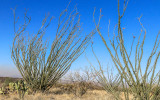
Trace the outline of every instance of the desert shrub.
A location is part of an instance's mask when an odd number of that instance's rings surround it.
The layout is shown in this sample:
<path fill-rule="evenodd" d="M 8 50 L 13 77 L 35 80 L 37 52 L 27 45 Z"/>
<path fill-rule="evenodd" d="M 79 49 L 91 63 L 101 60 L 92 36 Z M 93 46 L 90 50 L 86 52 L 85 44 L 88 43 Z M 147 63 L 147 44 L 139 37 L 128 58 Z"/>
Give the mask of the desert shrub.
<path fill-rule="evenodd" d="M 75 83 L 70 83 L 58 85 L 59 86 L 57 87 L 61 89 L 61 93 L 72 94 L 73 94 L 78 97 L 81 97 L 87 92 L 88 88 L 88 84 L 84 82 L 73 82 Z"/>
<path fill-rule="evenodd" d="M 74 88 L 73 92 L 76 96 L 81 97 L 82 96 L 87 92 L 88 88 L 88 84 L 84 82 L 77 82 L 79 83 L 74 83 Z"/>
<path fill-rule="evenodd" d="M 74 87 L 74 85 L 72 84 L 64 84 L 60 86 L 60 89 L 64 92 L 62 93 L 67 93 L 68 94 L 73 93 Z"/>
<path fill-rule="evenodd" d="M 29 36 L 25 34 L 28 26 L 31 20 L 32 19 L 25 14 L 24 20 L 25 23 L 19 27 L 19 28 L 16 32 L 16 26 L 15 29 L 15 36 L 13 42 L 12 49 L 11 54 L 12 52 L 11 58 L 12 56 L 13 61 L 30 89 L 32 89 L 34 92 L 39 91 L 44 92 L 50 89 L 70 68 L 72 64 L 84 51 L 88 45 L 88 44 L 95 32 L 93 31 L 88 34 L 84 38 L 80 36 L 82 32 L 80 29 L 80 18 L 76 8 L 69 14 L 67 7 L 60 15 L 57 29 L 56 36 L 52 43 L 51 48 L 52 49 L 48 50 L 47 42 L 44 43 L 43 39 L 47 28 L 51 22 L 52 18 L 50 19 L 49 23 L 45 23 L 47 22 L 48 15 L 43 21 L 41 27 L 36 34 L 32 34 L 32 37 Z M 13 10 L 14 12 L 14 16 L 15 14 L 15 10 Z"/>
<path fill-rule="evenodd" d="M 12 78 L 6 77 L 3 83 L 3 87 L 9 86 L 9 83 L 14 81 Z"/>
<path fill-rule="evenodd" d="M 65 80 L 68 81 L 69 84 L 67 86 L 69 87 L 64 91 L 69 91 L 71 93 L 75 94 L 75 96 L 80 97 L 84 95 L 87 91 L 87 90 L 97 88 L 95 83 L 95 75 L 92 73 L 91 72 L 89 69 L 89 68 L 86 67 L 85 70 L 82 70 L 70 72 L 68 76 L 64 78 L 69 80 Z"/>
<path fill-rule="evenodd" d="M 117 33 L 113 32 L 113 40 L 110 39 L 109 34 L 109 30 L 108 33 L 109 41 L 110 45 L 109 45 L 104 37 L 101 32 L 100 27 L 100 21 L 102 17 L 101 13 L 101 9 L 100 12 L 99 21 L 97 25 L 95 21 L 96 20 L 94 20 L 97 31 L 109 53 L 114 64 L 118 72 L 119 77 L 117 81 L 116 81 L 121 87 L 123 91 L 126 100 L 130 100 L 130 97 L 132 94 L 133 98 L 131 99 L 140 100 L 160 100 L 159 96 L 160 96 L 159 92 L 160 88 L 159 87 L 160 83 L 160 79 L 159 68 L 157 71 L 158 66 L 157 65 L 159 59 L 160 53 L 159 45 L 160 43 L 159 37 L 160 33 L 160 31 L 157 36 L 151 52 L 148 58 L 145 55 L 145 58 L 147 58 L 146 68 L 143 65 L 144 69 L 142 69 L 142 59 L 144 55 L 143 53 L 144 49 L 143 50 L 146 37 L 146 30 L 140 20 L 141 18 L 142 17 L 138 18 L 139 21 L 141 26 L 142 26 L 140 35 L 139 35 L 137 43 L 135 47 L 134 62 L 131 58 L 131 54 L 133 56 L 132 52 L 135 38 L 133 35 L 133 39 L 130 50 L 127 50 L 127 48 L 125 44 L 123 33 L 124 28 L 122 28 L 121 21 L 123 17 L 127 7 L 128 3 L 128 1 L 124 0 L 124 6 L 122 14 L 120 12 L 120 0 L 118 0 L 118 24 L 116 25 L 117 31 Z M 123 99 L 119 96 L 119 92 L 117 95 L 115 92 L 113 87 L 112 87 L 108 84 L 108 80 L 104 74 L 103 75 L 103 70 L 99 72 L 97 71 L 98 76 L 102 83 L 100 84 L 104 84 L 103 86 L 109 87 L 113 96 L 115 97 L 115 99 L 119 100 Z M 99 63 L 100 68 L 101 68 L 101 64 Z M 94 52 L 95 57 L 97 58 L 95 54 Z M 143 38 L 142 36 L 143 33 Z"/>

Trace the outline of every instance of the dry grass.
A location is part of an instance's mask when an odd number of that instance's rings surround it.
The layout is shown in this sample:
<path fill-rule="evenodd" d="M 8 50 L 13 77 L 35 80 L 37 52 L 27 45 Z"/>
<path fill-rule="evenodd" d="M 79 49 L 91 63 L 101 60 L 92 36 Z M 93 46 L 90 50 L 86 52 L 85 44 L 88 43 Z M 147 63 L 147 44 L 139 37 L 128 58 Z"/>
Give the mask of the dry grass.
<path fill-rule="evenodd" d="M 72 93 L 64 93 L 62 89 L 58 88 L 51 88 L 49 92 L 44 94 L 40 93 L 36 93 L 35 95 L 31 94 L 32 95 L 25 95 L 24 100 L 114 100 L 112 95 L 108 93 L 104 90 L 89 90 L 81 97 L 79 97 Z M 11 94 L 7 95 L 0 95 L 0 100 L 20 100 L 18 95 L 16 94 Z M 122 92 L 121 97 L 125 100 L 124 95 Z M 130 98 L 132 98 L 131 96 Z"/>
<path fill-rule="evenodd" d="M 106 92 L 102 87 L 97 84 L 93 83 L 90 83 L 84 82 L 84 85 L 80 84 L 77 84 L 82 82 L 84 81 L 80 81 L 78 82 L 72 82 L 67 83 L 59 82 L 52 87 L 49 91 L 43 94 L 41 93 L 35 93 L 37 94 L 30 93 L 29 95 L 25 95 L 24 100 L 114 100 L 114 98 L 112 94 Z M 1 94 L 0 96 L 0 100 L 20 100 L 19 97 L 19 95 L 15 92 L 8 91 L 8 93 L 4 95 Z M 85 93 L 82 95 L 76 95 L 78 94 L 76 93 L 81 94 L 81 89 L 86 89 Z M 123 92 L 122 94 L 120 94 L 123 99 L 125 100 Z M 1 84 L 3 85 L 4 83 L 5 82 L 0 79 L 1 82 L 0 83 Z M 12 80 L 14 80 L 13 78 Z"/>
<path fill-rule="evenodd" d="M 107 91 L 101 90 L 92 90 L 86 91 L 88 92 L 81 97 L 78 97 L 73 94 L 69 94 L 65 93 L 61 94 L 57 94 L 55 93 L 60 90 L 57 88 L 57 89 L 53 89 L 51 93 L 44 94 L 40 93 L 38 93 L 34 95 L 26 95 L 24 99 L 25 100 L 112 100 L 111 98 L 113 97 L 105 92 Z M 1 94 L 0 99 L 1 100 L 20 100 L 18 96 L 19 95 L 12 94 L 7 96 L 2 96 Z"/>
<path fill-rule="evenodd" d="M 75 95 L 74 90 L 79 90 L 77 89 L 82 87 L 79 86 L 78 88 L 76 84 L 70 83 L 66 84 L 68 83 L 63 84 L 59 83 L 57 84 L 51 88 L 48 92 L 44 94 L 40 93 L 25 95 L 24 100 L 112 100 L 112 96 L 110 94 L 106 93 L 106 92 L 102 87 L 92 84 L 86 85 L 89 86 L 88 89 L 84 95 L 80 96 Z M 19 97 L 19 95 L 14 92 L 14 93 L 9 92 L 9 94 L 4 95 L 0 94 L 0 100 L 20 100 Z M 3 82 L 0 84 L 4 84 Z"/>

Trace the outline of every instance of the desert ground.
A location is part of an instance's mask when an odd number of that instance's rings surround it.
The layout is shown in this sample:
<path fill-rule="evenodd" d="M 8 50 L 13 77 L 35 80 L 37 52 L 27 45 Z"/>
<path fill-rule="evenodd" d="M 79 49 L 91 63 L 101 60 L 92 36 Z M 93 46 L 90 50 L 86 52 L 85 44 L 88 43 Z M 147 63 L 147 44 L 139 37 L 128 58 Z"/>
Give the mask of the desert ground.
<path fill-rule="evenodd" d="M 45 94 L 38 93 L 34 95 L 26 95 L 24 99 L 25 100 L 112 100 L 112 96 L 108 94 L 103 90 L 94 90 L 90 91 L 91 90 L 87 91 L 88 92 L 81 97 L 78 97 L 73 94 L 65 94 L 67 93 L 61 94 L 57 94 L 53 93 Z M 11 94 L 13 95 L 2 96 L 1 94 L 0 98 L 1 98 L 0 100 L 20 100 L 18 96 L 19 95 L 17 95 Z M 56 91 L 55 89 L 54 91 Z"/>
<path fill-rule="evenodd" d="M 90 89 L 87 90 L 85 94 L 81 96 L 75 95 L 75 92 L 71 92 L 73 91 L 71 89 L 69 93 L 69 89 L 64 89 L 64 87 L 67 88 L 72 86 L 70 85 L 63 84 L 65 85 L 63 85 L 59 85 L 55 86 L 48 91 L 47 93 L 43 93 L 29 94 L 24 96 L 24 100 L 112 100 L 112 96 L 106 92 L 106 91 L 102 89 L 104 88 L 98 87 Z M 14 93 L 9 92 L 5 94 L 0 94 L 0 100 L 20 100 L 19 96 L 18 94 L 14 92 Z M 1 77 L 0 80 L 0 87 L 2 87 L 8 83 L 9 83 L 8 78 Z M 15 82 L 13 81 L 19 80 L 21 79 L 15 78 L 9 78 L 9 80 Z M 76 88 L 74 89 L 79 89 L 77 88 Z"/>

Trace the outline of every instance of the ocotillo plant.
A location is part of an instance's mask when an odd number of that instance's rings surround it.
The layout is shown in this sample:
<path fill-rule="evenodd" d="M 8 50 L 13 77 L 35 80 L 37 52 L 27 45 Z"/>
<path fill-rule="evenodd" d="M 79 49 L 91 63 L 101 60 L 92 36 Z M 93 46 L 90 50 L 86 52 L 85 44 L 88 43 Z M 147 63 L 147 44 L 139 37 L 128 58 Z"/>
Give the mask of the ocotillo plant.
<path fill-rule="evenodd" d="M 22 76 L 25 81 L 28 84 L 29 88 L 36 92 L 37 91 L 45 92 L 46 91 L 52 87 L 54 83 L 55 83 L 69 70 L 73 62 L 83 53 L 95 32 L 95 31 L 90 32 L 89 34 L 84 37 L 85 38 L 81 37 L 80 36 L 82 32 L 80 28 L 81 26 L 80 21 L 80 17 L 78 13 L 76 8 L 69 14 L 67 7 L 60 15 L 57 29 L 56 36 L 50 47 L 51 47 L 50 51 L 49 52 L 48 47 L 46 41 L 44 44 L 43 39 L 42 39 L 45 34 L 45 32 L 50 23 L 52 19 L 53 18 L 51 18 L 49 23 L 46 23 L 47 19 L 47 17 L 43 20 L 41 28 L 40 28 L 36 34 L 32 34 L 32 37 L 27 37 L 25 33 L 27 29 L 27 27 L 31 20 L 31 18 L 25 15 L 24 20 L 25 23 L 19 27 L 19 28 L 16 32 L 16 26 L 15 29 L 15 35 L 11 51 L 12 55 L 11 56 L 15 64 Z M 13 18 L 15 18 L 15 22 L 14 22 L 16 25 L 16 17 Z M 15 14 L 15 10 L 13 10 L 14 12 L 14 16 Z"/>
<path fill-rule="evenodd" d="M 126 52 L 128 51 L 125 45 L 125 43 L 123 35 L 123 29 L 121 25 L 121 21 L 123 17 L 127 7 L 128 3 L 128 1 L 124 0 L 124 6 L 122 14 L 120 12 L 120 5 L 119 1 L 121 0 L 118 0 L 118 25 L 117 23 L 118 29 L 117 28 L 118 31 L 116 35 L 114 32 L 113 40 L 109 39 L 111 47 L 111 49 L 109 45 L 106 41 L 104 37 L 103 38 L 99 25 L 100 27 L 100 21 L 102 17 L 101 13 L 101 9 L 100 12 L 99 20 L 98 24 L 95 23 L 96 28 L 98 33 L 106 47 L 118 72 L 120 76 L 121 84 L 124 91 L 124 93 L 123 91 L 126 100 L 128 100 L 131 98 L 128 96 L 133 95 L 134 99 L 143 100 L 159 100 L 160 98 L 160 87 L 159 89 L 160 81 L 160 69 L 156 70 L 158 66 L 157 65 L 158 59 L 159 61 L 160 51 L 159 47 L 160 41 L 159 37 L 160 33 L 160 31 L 157 36 L 151 53 L 148 58 L 147 63 L 145 68 L 143 65 L 143 72 L 142 69 L 142 60 L 144 53 L 143 55 L 144 48 L 143 50 L 146 37 L 146 30 L 140 20 L 142 18 L 141 17 L 138 19 L 142 27 L 141 32 L 138 39 L 135 50 L 134 59 L 135 57 L 134 61 L 131 60 L 132 50 L 135 38 L 135 36 L 133 36 L 133 41 L 131 45 L 130 52 Z M 107 85 L 107 83 L 106 78 L 103 78 L 103 73 L 98 73 L 100 77 L 99 76 L 100 80 L 104 80 L 102 82 Z M 118 100 L 123 98 L 118 97 L 117 94 L 112 93 L 115 97 Z M 141 35 L 144 33 L 142 40 L 142 42 L 140 42 L 141 38 Z M 112 90 L 113 90 L 111 86 L 110 88 Z"/>

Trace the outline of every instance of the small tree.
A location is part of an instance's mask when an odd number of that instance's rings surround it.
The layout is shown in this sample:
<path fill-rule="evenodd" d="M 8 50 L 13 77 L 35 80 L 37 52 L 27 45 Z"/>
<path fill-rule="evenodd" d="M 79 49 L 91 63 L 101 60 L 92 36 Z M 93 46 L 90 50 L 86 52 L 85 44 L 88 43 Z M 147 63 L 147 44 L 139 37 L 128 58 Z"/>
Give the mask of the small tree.
<path fill-rule="evenodd" d="M 106 47 L 119 74 L 120 84 L 123 90 L 124 95 L 126 100 L 129 100 L 131 94 L 135 99 L 142 100 L 159 100 L 160 98 L 160 74 L 160 70 L 156 71 L 157 65 L 158 60 L 160 56 L 160 49 L 158 49 L 160 42 L 159 38 L 160 32 L 158 34 L 151 53 L 149 56 L 145 69 L 142 69 L 142 65 L 141 65 L 143 54 L 143 48 L 146 36 L 146 31 L 143 25 L 140 20 L 141 17 L 138 19 L 142 27 L 141 32 L 140 34 L 136 45 L 134 57 L 135 57 L 134 61 L 132 63 L 131 57 L 132 53 L 132 49 L 134 42 L 135 36 L 133 36 L 133 41 L 130 50 L 130 52 L 126 52 L 128 51 L 125 45 L 125 43 L 123 35 L 123 29 L 121 25 L 121 21 L 123 17 L 127 7 L 128 3 L 128 1 L 124 0 L 124 6 L 122 14 L 120 14 L 120 5 L 119 0 L 118 1 L 118 22 L 117 27 L 118 25 L 118 30 L 117 34 L 113 33 L 114 35 L 112 40 L 109 38 L 110 44 L 112 48 L 110 48 L 110 47 L 103 36 L 102 37 L 101 31 L 99 27 L 101 18 L 102 17 L 101 13 L 101 9 L 100 11 L 100 15 L 98 24 L 95 23 L 96 28 L 98 33 Z M 116 100 L 117 99 L 118 100 L 122 99 L 119 95 L 119 94 L 114 93 L 114 89 L 109 85 L 108 86 L 108 81 L 106 77 L 104 75 L 102 70 L 101 73 L 97 73 L 104 87 L 109 87 Z M 142 42 L 140 42 L 142 33 L 144 32 L 143 39 L 142 37 Z M 101 66 L 99 62 L 100 67 L 101 69 Z M 119 79 L 117 82 L 119 83 Z M 150 64 L 154 63 L 153 64 L 153 65 Z M 109 33 L 108 36 L 109 37 Z"/>
<path fill-rule="evenodd" d="M 84 38 L 80 37 L 81 30 L 80 27 L 80 15 L 78 18 L 78 13 L 76 7 L 69 15 L 67 8 L 60 14 L 57 30 L 56 35 L 56 36 L 53 42 L 52 43 L 50 51 L 48 51 L 48 49 L 47 42 L 43 42 L 42 39 L 45 34 L 46 30 L 46 29 L 51 22 L 52 18 L 50 19 L 49 23 L 46 23 L 48 16 L 43 20 L 41 28 L 40 28 L 36 34 L 32 34 L 32 37 L 26 35 L 27 30 L 26 32 L 27 27 L 31 20 L 32 19 L 25 14 L 24 20 L 24 24 L 20 26 L 18 30 L 15 29 L 15 36 L 13 42 L 13 44 L 11 50 L 11 56 L 15 64 L 23 78 L 27 83 L 28 85 L 34 92 L 39 91 L 44 92 L 51 88 L 53 85 L 55 83 L 70 69 L 71 65 L 84 51 L 95 32 L 93 31 L 88 34 Z M 14 19 L 15 17 L 15 10 L 13 10 L 14 14 Z M 17 23 L 15 19 L 14 20 L 14 24 L 16 24 Z"/>

